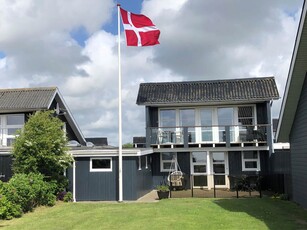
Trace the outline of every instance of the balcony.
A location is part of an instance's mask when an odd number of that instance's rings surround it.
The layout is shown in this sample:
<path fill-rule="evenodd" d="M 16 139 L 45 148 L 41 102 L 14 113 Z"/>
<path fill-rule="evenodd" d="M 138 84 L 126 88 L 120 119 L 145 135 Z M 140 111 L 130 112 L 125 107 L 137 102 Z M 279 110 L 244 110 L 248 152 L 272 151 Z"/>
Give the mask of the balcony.
<path fill-rule="evenodd" d="M 268 138 L 272 138 L 270 134 L 268 137 L 268 133 L 271 129 L 271 125 L 246 125 L 244 126 L 235 125 L 231 126 L 204 126 L 182 127 L 151 127 L 147 129 L 147 145 L 150 146 L 159 145 L 157 146 L 176 145 L 182 145 L 185 147 L 197 145 L 213 146 L 223 146 L 227 147 L 236 146 L 247 146 L 260 145 L 265 146 L 268 141 Z"/>

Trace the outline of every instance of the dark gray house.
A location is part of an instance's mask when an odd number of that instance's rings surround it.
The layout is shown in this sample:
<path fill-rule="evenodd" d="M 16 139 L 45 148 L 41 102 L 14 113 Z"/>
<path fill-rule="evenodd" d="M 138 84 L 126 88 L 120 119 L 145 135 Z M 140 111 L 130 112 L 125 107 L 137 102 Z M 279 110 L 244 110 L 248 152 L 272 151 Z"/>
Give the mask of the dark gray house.
<path fill-rule="evenodd" d="M 211 189 L 214 185 L 219 188 L 230 188 L 234 185 L 232 178 L 243 175 L 255 175 L 259 173 L 266 175 L 269 171 L 269 158 L 273 151 L 271 107 L 273 100 L 280 99 L 274 77 L 222 80 L 178 82 L 154 83 L 141 83 L 136 104 L 145 106 L 146 120 L 146 146 L 153 148 L 152 161 L 152 169 L 153 183 L 157 184 L 166 179 L 171 171 L 181 170 L 187 178 L 193 178 L 187 181 L 187 187 L 204 188 Z"/>
<path fill-rule="evenodd" d="M 11 154 L 11 146 L 14 141 L 16 130 L 21 129 L 27 121 L 29 115 L 41 110 L 54 110 L 56 115 L 65 123 L 64 127 L 68 140 L 73 140 L 79 145 L 71 148 L 69 152 L 75 158 L 74 167 L 67 171 L 67 175 L 70 180 L 70 188 L 74 195 L 74 201 L 105 200 L 118 200 L 118 149 L 113 147 L 108 146 L 107 138 L 84 138 L 62 96 L 56 87 L 47 87 L 44 88 L 0 89 L 0 179 L 5 182 L 12 176 L 11 165 L 12 161 Z M 123 149 L 123 164 L 124 172 L 123 195 L 125 200 L 135 200 L 147 193 L 152 189 L 151 167 L 148 155 L 152 153 L 152 149 Z M 94 146 L 88 146 L 87 141 L 93 142 Z"/>
<path fill-rule="evenodd" d="M 288 186 L 288 190 L 292 199 L 307 209 L 307 149 L 307 82 L 306 78 L 307 68 L 307 21 L 306 14 L 307 8 L 305 2 L 304 4 L 293 54 L 283 100 L 279 119 L 279 123 L 277 131 L 277 141 L 282 142 L 290 142 L 290 154 L 289 158 L 290 160 L 291 182 Z"/>
<path fill-rule="evenodd" d="M 24 124 L 27 120 L 30 114 L 32 114 L 37 111 L 44 110 L 55 110 L 58 117 L 66 124 L 65 128 L 67 135 L 70 140 L 76 140 L 82 144 L 86 144 L 82 134 L 79 129 L 74 120 L 61 95 L 56 87 L 49 87 L 47 88 L 30 88 L 8 89 L 0 89 L 0 163 L 0 172 L 1 180 L 6 181 L 11 177 L 11 146 L 14 141 L 16 131 L 22 128 Z"/>

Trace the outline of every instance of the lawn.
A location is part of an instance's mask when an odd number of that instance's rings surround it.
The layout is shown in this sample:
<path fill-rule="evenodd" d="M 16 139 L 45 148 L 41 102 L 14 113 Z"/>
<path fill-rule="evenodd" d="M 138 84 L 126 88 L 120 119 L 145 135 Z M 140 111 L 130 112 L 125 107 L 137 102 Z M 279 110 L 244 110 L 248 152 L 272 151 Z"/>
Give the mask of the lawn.
<path fill-rule="evenodd" d="M 28 213 L 21 218 L 8 221 L 0 221 L 0 229 L 58 229 L 63 229 L 67 230 L 72 229 L 158 229 L 265 229 L 307 229 L 307 211 L 292 202 L 269 198 L 213 199 L 187 198 L 189 199 L 168 199 L 153 203 L 104 203 L 100 202 L 94 203 L 58 203 L 53 207 L 42 207 L 38 208 L 32 213 Z"/>

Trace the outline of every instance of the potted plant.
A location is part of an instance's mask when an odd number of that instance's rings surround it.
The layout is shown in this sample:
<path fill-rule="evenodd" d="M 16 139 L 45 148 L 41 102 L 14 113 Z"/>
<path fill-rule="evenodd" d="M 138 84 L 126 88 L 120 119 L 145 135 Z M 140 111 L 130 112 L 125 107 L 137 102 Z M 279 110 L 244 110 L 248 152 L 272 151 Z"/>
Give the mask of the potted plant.
<path fill-rule="evenodd" d="M 165 199 L 169 197 L 169 194 L 170 190 L 168 185 L 164 185 L 160 184 L 162 185 L 158 185 L 156 188 L 159 200 L 160 199 L 161 201 L 161 199 Z"/>

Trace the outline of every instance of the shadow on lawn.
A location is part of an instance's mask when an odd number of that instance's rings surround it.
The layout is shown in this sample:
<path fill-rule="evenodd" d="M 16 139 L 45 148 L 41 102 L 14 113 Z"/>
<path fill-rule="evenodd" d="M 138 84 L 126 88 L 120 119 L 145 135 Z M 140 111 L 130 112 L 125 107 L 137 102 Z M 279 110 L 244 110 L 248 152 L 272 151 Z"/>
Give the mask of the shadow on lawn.
<path fill-rule="evenodd" d="M 262 199 L 254 198 L 243 198 L 239 199 L 220 199 L 213 201 L 218 205 L 224 209 L 231 212 L 243 212 L 265 223 L 268 229 L 307 229 L 307 210 L 305 210 L 301 207 L 292 202 L 288 201 L 283 201 L 275 199 L 267 198 Z M 242 226 L 243 229 L 248 228 L 248 226 Z"/>

